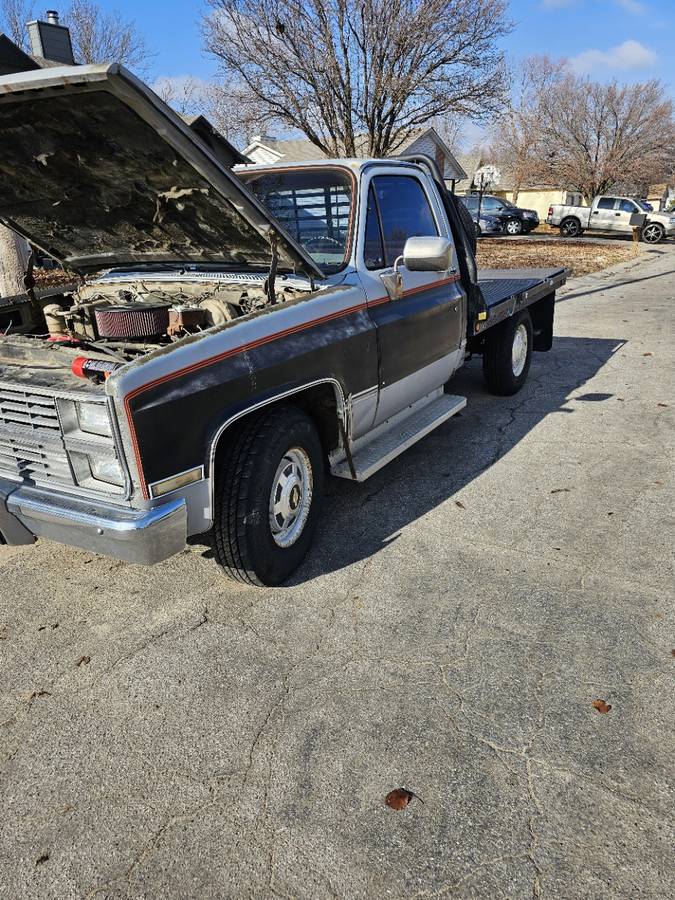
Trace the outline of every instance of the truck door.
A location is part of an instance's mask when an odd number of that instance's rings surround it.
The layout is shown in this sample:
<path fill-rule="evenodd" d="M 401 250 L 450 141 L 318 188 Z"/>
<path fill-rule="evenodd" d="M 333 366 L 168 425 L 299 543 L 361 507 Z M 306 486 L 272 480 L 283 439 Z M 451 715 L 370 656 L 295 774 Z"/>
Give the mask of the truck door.
<path fill-rule="evenodd" d="M 610 231 L 615 229 L 615 207 L 618 199 L 612 197 L 598 197 L 596 207 L 591 211 L 590 226 L 593 229 L 606 230 Z"/>
<path fill-rule="evenodd" d="M 367 297 L 369 312 L 376 326 L 379 360 L 379 397 L 375 424 L 381 422 L 446 382 L 460 363 L 465 329 L 465 297 L 456 268 L 446 272 L 410 272 L 401 267 L 402 295 L 396 299 L 390 298 L 381 278 L 382 274 L 392 274 L 395 260 L 401 255 L 407 238 L 414 236 L 451 235 L 439 198 L 427 186 L 416 170 L 394 167 L 364 176 L 361 195 L 360 242 L 357 251 L 358 269 Z"/>
<path fill-rule="evenodd" d="M 635 213 L 642 212 L 632 200 L 626 198 L 618 199 L 614 214 L 614 225 L 613 230 L 624 233 L 631 233 L 632 229 L 630 222 L 631 216 Z"/>

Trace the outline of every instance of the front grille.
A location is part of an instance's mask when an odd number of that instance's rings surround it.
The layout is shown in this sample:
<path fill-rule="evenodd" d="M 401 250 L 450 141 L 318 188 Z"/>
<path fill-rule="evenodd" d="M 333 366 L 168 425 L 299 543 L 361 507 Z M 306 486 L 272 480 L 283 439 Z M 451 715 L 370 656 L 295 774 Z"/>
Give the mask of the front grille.
<path fill-rule="evenodd" d="M 74 483 L 71 469 L 63 441 L 55 398 L 22 390 L 0 386 L 0 473 L 19 477 L 30 481 L 41 482 L 53 480 L 69 484 Z"/>

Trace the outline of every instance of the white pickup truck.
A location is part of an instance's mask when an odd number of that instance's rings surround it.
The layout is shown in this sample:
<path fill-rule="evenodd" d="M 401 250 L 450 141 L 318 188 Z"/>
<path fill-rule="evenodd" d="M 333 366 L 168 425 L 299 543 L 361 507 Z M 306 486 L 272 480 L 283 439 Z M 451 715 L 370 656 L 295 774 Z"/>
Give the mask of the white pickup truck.
<path fill-rule="evenodd" d="M 546 223 L 560 228 L 561 235 L 565 237 L 576 237 L 581 235 L 584 230 L 593 230 L 624 233 L 632 233 L 634 215 L 647 215 L 642 230 L 642 240 L 648 243 L 657 243 L 675 235 L 675 213 L 653 211 L 650 205 L 644 201 L 626 197 L 608 196 L 596 196 L 590 207 L 555 205 L 549 207 Z"/>

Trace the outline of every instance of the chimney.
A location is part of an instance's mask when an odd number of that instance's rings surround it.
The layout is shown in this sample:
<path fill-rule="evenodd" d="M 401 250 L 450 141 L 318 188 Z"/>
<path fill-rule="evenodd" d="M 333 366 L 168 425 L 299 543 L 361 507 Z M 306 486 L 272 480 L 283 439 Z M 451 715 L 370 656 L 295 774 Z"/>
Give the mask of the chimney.
<path fill-rule="evenodd" d="M 37 58 L 68 65 L 74 65 L 75 63 L 69 29 L 59 23 L 59 13 L 54 10 L 47 10 L 46 15 L 46 21 L 34 21 L 27 23 L 27 27 L 31 48 L 32 55 Z"/>

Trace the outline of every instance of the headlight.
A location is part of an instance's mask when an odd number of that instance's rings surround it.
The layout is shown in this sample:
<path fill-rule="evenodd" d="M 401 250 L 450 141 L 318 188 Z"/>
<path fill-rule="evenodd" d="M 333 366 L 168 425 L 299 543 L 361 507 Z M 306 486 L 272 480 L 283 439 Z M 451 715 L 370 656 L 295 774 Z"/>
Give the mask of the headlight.
<path fill-rule="evenodd" d="M 106 405 L 94 403 L 78 402 L 76 405 L 79 424 L 82 431 L 108 437 L 112 435 L 111 425 Z"/>
<path fill-rule="evenodd" d="M 675 216 L 671 216 L 669 222 L 670 220 L 670 224 L 675 224 Z"/>
<path fill-rule="evenodd" d="M 89 456 L 89 461 L 92 477 L 97 480 L 120 486 L 124 486 L 124 477 L 119 461 L 111 457 L 103 456 Z"/>

